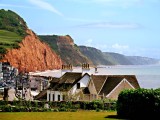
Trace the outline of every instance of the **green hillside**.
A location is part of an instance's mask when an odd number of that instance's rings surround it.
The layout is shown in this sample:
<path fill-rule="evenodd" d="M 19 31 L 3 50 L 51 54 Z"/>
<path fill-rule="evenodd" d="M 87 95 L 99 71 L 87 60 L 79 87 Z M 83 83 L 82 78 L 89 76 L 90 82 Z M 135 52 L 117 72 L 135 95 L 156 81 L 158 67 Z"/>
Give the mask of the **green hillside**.
<path fill-rule="evenodd" d="M 58 37 L 57 35 L 39 35 L 39 37 L 42 41 L 47 43 L 55 52 L 59 54 L 58 47 L 57 43 Z"/>
<path fill-rule="evenodd" d="M 19 43 L 20 43 L 25 35 L 26 35 L 26 31 L 27 27 L 26 23 L 19 15 L 14 12 L 10 10 L 6 10 L 2 9 L 0 11 L 0 59 L 2 59 L 4 54 L 7 52 L 7 49 L 15 48 L 19 48 L 18 42 Z"/>
<path fill-rule="evenodd" d="M 123 55 L 116 53 L 103 52 L 97 49 L 96 48 L 83 46 L 79 46 L 81 52 L 91 60 L 92 60 L 92 62 L 96 65 L 132 65 L 132 62 L 131 62 Z"/>
<path fill-rule="evenodd" d="M 92 61 L 88 59 L 85 55 L 80 52 L 79 47 L 75 44 L 73 39 L 68 35 L 64 36 L 52 35 L 39 35 L 38 37 L 44 42 L 45 42 L 59 55 L 60 55 L 61 58 L 64 64 L 71 64 L 75 66 L 78 66 L 82 64 L 83 63 L 87 63 L 92 64 Z"/>
<path fill-rule="evenodd" d="M 97 49 L 92 47 L 80 46 L 79 47 L 81 52 L 91 60 L 92 60 L 92 62 L 96 65 L 141 65 L 158 64 L 159 62 L 159 60 L 151 58 L 144 57 L 138 56 L 126 56 L 121 54 L 110 52 L 103 52 Z"/>
<path fill-rule="evenodd" d="M 4 30 L 0 30 L 0 58 L 2 58 L 3 54 L 5 54 L 7 50 L 8 49 L 15 48 L 19 48 L 19 47 L 18 43 L 21 42 L 22 38 L 23 37 L 13 32 L 8 31 Z"/>
<path fill-rule="evenodd" d="M 97 49 L 92 47 L 80 46 L 79 47 L 81 52 L 91 60 L 92 60 L 93 64 L 96 65 L 112 65 L 116 64 L 112 59 L 111 55 L 110 57 L 106 57 L 103 52 Z"/>
<path fill-rule="evenodd" d="M 125 55 L 120 54 L 111 52 L 104 52 L 104 55 L 107 57 L 105 58 L 112 59 L 113 62 L 118 65 L 133 65 L 134 61 L 133 63 L 129 60 L 128 59 Z"/>
<path fill-rule="evenodd" d="M 20 35 L 20 36 L 24 36 L 26 33 L 25 31 L 27 28 L 26 22 L 17 14 L 14 12 L 10 10 L 6 10 L 2 9 L 0 11 L 0 29 L 9 31 L 14 32 Z"/>

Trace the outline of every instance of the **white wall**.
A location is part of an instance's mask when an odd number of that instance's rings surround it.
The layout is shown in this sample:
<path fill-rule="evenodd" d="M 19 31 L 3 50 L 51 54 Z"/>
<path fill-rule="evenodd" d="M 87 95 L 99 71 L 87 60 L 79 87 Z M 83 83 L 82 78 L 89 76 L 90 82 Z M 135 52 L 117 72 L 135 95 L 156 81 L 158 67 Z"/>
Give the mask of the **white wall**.
<path fill-rule="evenodd" d="M 18 100 L 15 95 L 16 92 L 14 88 L 12 88 L 8 90 L 8 101 Z"/>
<path fill-rule="evenodd" d="M 80 83 L 80 88 L 83 87 L 87 87 L 89 83 L 90 79 L 90 76 L 88 75 L 87 75 L 83 76 L 83 78 L 77 83 Z M 77 84 L 75 84 L 72 89 L 71 93 L 74 94 L 75 94 L 78 89 L 77 88 Z"/>
<path fill-rule="evenodd" d="M 53 93 L 54 95 L 54 101 L 59 101 L 58 100 L 58 95 L 60 95 L 60 101 L 64 100 L 63 99 L 63 94 L 59 91 L 53 91 L 47 90 L 47 101 L 52 101 L 53 101 Z M 90 80 L 90 76 L 89 75 L 85 75 L 85 77 L 84 75 L 82 79 L 81 77 L 81 80 L 77 83 L 80 83 L 80 88 L 83 87 L 88 87 L 89 82 Z M 71 94 L 75 94 L 79 89 L 77 89 L 77 84 L 75 84 L 71 90 L 71 92 L 70 90 Z M 49 99 L 49 93 L 50 95 L 50 100 Z"/>
<path fill-rule="evenodd" d="M 52 101 L 53 101 L 53 94 L 54 96 L 54 101 L 59 101 L 58 100 L 58 95 L 60 95 L 60 101 L 64 100 L 63 99 L 63 94 L 61 92 L 57 91 L 53 91 L 47 90 L 47 101 Z M 50 96 L 50 100 L 49 99 L 49 94 Z"/>

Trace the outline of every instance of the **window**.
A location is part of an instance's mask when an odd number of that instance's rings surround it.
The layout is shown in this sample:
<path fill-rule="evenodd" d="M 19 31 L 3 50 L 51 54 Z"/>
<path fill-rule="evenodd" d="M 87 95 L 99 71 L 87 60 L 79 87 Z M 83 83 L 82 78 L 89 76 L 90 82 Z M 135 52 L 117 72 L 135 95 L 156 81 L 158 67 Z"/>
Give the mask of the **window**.
<path fill-rule="evenodd" d="M 54 94 L 52 95 L 53 99 L 52 97 L 53 101 L 55 101 Z"/>
<path fill-rule="evenodd" d="M 77 89 L 80 89 L 80 83 L 77 83 Z"/>
<path fill-rule="evenodd" d="M 60 101 L 60 95 L 58 95 L 58 101 Z"/>

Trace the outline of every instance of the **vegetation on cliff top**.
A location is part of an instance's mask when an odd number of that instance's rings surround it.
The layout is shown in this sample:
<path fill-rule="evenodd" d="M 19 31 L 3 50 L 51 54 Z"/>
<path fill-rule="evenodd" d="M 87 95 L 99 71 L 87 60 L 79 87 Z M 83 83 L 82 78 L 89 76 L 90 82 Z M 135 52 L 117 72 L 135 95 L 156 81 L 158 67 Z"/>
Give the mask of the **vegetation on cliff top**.
<path fill-rule="evenodd" d="M 0 29 L 5 30 L 6 30 L 19 34 L 20 36 L 24 36 L 26 33 L 25 31 L 27 28 L 26 22 L 17 14 L 14 12 L 10 10 L 6 10 L 2 9 L 0 11 Z"/>
<path fill-rule="evenodd" d="M 126 56 L 121 54 L 110 52 L 103 52 L 97 49 L 92 47 L 80 46 L 79 47 L 81 52 L 91 60 L 92 60 L 93 64 L 98 65 L 145 65 L 154 64 L 158 64 L 159 60 L 151 58 L 144 57 L 138 56 Z"/>
<path fill-rule="evenodd" d="M 70 64 L 75 65 L 73 66 L 78 66 L 82 64 L 83 63 L 87 63 L 92 64 L 92 62 L 83 54 L 81 52 L 79 49 L 79 48 L 74 42 L 72 38 L 68 35 L 64 36 L 52 35 L 39 35 L 39 38 L 43 41 L 47 43 L 57 54 L 59 54 L 63 62 L 63 63 Z"/>
<path fill-rule="evenodd" d="M 18 43 L 21 42 L 22 38 L 21 36 L 13 32 L 8 31 L 4 30 L 0 30 L 0 52 L 1 54 L 5 54 L 6 53 L 6 49 L 9 48 L 19 48 Z"/>
<path fill-rule="evenodd" d="M 2 59 L 3 55 L 6 54 L 7 50 L 8 49 L 15 48 L 19 48 L 18 42 L 19 43 L 21 42 L 23 37 L 26 35 L 26 31 L 27 27 L 26 22 L 22 19 L 24 18 L 22 18 L 14 12 L 10 10 L 6 10 L 2 9 L 0 11 L 0 59 Z"/>
<path fill-rule="evenodd" d="M 56 35 L 39 35 L 39 38 L 50 46 L 55 52 L 59 54 L 57 42 L 58 36 Z"/>

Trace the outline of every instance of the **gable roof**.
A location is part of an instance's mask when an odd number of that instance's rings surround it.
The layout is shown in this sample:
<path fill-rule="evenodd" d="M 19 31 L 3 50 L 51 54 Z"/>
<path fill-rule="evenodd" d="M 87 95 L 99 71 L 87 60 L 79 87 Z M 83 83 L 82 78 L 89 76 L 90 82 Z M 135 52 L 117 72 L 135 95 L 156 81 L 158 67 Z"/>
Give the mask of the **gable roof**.
<path fill-rule="evenodd" d="M 82 77 L 82 73 L 66 72 L 60 79 L 59 84 L 65 83 L 69 83 L 70 84 L 71 83 L 72 84 L 78 80 Z"/>
<path fill-rule="evenodd" d="M 81 78 L 82 77 L 82 73 L 67 72 L 63 75 L 63 76 L 58 79 L 58 78 L 52 81 L 51 84 L 53 83 L 57 83 L 56 82 L 58 83 L 53 86 L 49 86 L 52 88 L 50 89 L 56 90 L 67 91 L 73 87 Z"/>
<path fill-rule="evenodd" d="M 108 77 L 103 87 L 102 88 L 101 92 L 100 90 L 100 95 L 104 95 L 102 94 L 107 95 L 119 84 L 119 83 L 125 79 L 132 85 L 135 89 L 140 88 L 140 87 L 136 78 L 135 75 L 112 75 L 108 76 Z"/>
<path fill-rule="evenodd" d="M 50 84 L 49 88 L 53 88 L 59 83 L 60 79 L 61 78 L 54 78 L 56 77 L 52 78 L 51 82 L 50 80 Z"/>
<path fill-rule="evenodd" d="M 95 88 L 97 92 L 98 93 L 99 93 L 101 89 L 107 78 L 107 75 L 91 75 L 91 79 L 92 79 L 95 86 Z"/>
<path fill-rule="evenodd" d="M 36 95 L 34 99 L 37 100 L 44 99 L 42 98 L 46 99 L 47 97 L 47 89 L 46 89 L 42 91 L 37 95 Z"/>
<path fill-rule="evenodd" d="M 58 83 L 60 79 L 60 78 L 53 77 L 51 81 L 49 82 L 52 83 Z"/>

